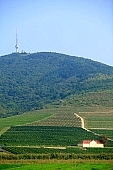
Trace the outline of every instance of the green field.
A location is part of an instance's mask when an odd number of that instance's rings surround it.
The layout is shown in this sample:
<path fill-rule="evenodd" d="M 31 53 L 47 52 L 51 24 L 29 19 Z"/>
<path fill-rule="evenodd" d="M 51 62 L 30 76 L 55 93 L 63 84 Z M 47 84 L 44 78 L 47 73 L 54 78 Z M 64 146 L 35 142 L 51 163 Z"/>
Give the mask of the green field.
<path fill-rule="evenodd" d="M 10 170 L 60 170 L 58 169 L 63 170 L 105 170 L 105 169 L 109 170 L 113 170 L 113 163 L 97 163 L 99 164 L 95 163 L 59 163 L 61 164 L 51 163 L 53 164 L 47 163 L 49 164 L 29 164 L 31 165 L 27 164 L 8 164 L 0 165 L 0 169 L 3 170 L 7 169 Z"/>
<path fill-rule="evenodd" d="M 0 145 L 3 146 L 44 146 L 72 146 L 72 145 L 74 146 L 78 144 L 78 142 L 79 142 L 85 139 L 98 139 L 98 136 L 95 135 L 91 132 L 89 132 L 79 127 L 67 127 L 49 126 L 14 126 L 9 129 L 3 134 L 1 135 L 0 140 Z"/>

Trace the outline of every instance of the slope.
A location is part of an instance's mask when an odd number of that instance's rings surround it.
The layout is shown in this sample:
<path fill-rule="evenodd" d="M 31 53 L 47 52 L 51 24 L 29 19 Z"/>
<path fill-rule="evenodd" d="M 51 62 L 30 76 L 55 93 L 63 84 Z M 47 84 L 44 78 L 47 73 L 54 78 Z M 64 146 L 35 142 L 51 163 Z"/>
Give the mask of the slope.
<path fill-rule="evenodd" d="M 82 93 L 98 91 L 101 90 L 101 91 L 112 90 L 113 88 L 113 67 L 97 62 L 79 57 L 65 55 L 63 54 L 44 52 L 39 53 L 27 54 L 15 53 L 0 57 L 0 113 L 1 117 L 12 115 L 19 114 L 23 112 L 35 109 L 39 109 L 43 108 L 51 103 L 55 101 L 62 100 L 71 95 L 77 95 Z"/>

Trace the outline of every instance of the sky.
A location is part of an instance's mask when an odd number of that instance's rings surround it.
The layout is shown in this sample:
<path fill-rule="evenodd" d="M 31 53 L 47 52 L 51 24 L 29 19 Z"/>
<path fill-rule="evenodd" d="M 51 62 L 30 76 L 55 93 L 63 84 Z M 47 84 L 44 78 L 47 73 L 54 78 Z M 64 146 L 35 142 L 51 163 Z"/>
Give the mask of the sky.
<path fill-rule="evenodd" d="M 16 41 L 16 27 L 18 30 L 18 37 L 19 53 L 23 50 L 29 53 L 42 52 L 55 52 L 60 53 L 87 58 L 107 64 L 113 66 L 113 0 L 0 0 L 0 56 L 4 55 L 9 54 L 16 51 L 15 49 Z"/>

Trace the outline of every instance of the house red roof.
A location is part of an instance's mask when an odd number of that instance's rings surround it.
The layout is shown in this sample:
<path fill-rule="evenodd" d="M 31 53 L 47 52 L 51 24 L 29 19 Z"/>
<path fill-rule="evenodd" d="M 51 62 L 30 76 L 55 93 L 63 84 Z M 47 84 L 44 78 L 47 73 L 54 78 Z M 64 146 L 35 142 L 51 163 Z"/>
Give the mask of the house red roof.
<path fill-rule="evenodd" d="M 92 141 L 90 140 L 84 140 L 79 143 L 80 144 L 88 144 Z"/>
<path fill-rule="evenodd" d="M 90 143 L 92 140 L 84 140 L 79 143 L 80 144 L 90 144 Z M 97 144 L 103 144 L 98 140 L 94 140 Z"/>
<path fill-rule="evenodd" d="M 102 144 L 99 140 L 95 140 L 96 143 L 98 144 Z"/>

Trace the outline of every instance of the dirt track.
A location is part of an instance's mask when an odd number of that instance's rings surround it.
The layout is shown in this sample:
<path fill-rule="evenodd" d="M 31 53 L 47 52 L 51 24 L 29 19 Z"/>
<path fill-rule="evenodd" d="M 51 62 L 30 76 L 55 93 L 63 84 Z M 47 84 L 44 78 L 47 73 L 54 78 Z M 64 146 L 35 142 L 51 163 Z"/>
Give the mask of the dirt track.
<path fill-rule="evenodd" d="M 84 119 L 78 115 L 79 114 L 74 113 L 75 116 L 80 118 L 81 120 L 81 126 L 84 130 L 85 129 L 84 124 Z"/>

